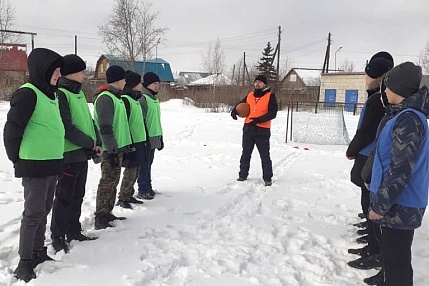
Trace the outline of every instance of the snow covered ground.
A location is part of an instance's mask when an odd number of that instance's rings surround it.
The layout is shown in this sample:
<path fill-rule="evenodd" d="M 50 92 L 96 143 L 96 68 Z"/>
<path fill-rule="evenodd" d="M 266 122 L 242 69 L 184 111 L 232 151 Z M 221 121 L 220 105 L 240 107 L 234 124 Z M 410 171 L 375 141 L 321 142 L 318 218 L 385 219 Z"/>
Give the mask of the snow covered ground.
<path fill-rule="evenodd" d="M 347 253 L 348 248 L 361 246 L 354 241 L 358 236 L 352 224 L 359 221 L 357 214 L 360 209 L 360 190 L 349 182 L 349 172 L 353 162 L 344 157 L 346 146 L 285 144 L 286 112 L 279 112 L 278 118 L 273 121 L 271 147 L 274 172 L 273 186 L 263 187 L 259 154 L 254 150 L 249 181 L 236 182 L 241 151 L 242 119 L 234 122 L 227 113 L 210 113 L 185 105 L 179 100 L 172 100 L 162 104 L 162 117 L 164 129 L 165 149 L 156 153 L 153 169 L 153 186 L 162 194 L 131 211 L 115 207 L 114 214 L 126 216 L 127 220 L 115 223 L 115 228 L 98 231 L 93 230 L 93 212 L 95 208 L 96 189 L 100 175 L 99 165 L 90 164 L 88 183 L 81 220 L 90 235 L 100 236 L 98 240 L 89 242 L 72 242 L 70 254 L 48 252 L 58 261 L 44 263 L 36 268 L 37 279 L 32 280 L 28 285 L 102 285 L 106 286 L 171 285 L 209 286 L 222 285 L 281 285 L 330 286 L 365 285 L 361 280 L 377 272 L 352 269 L 345 263 L 358 257 Z M 19 260 L 17 252 L 19 228 L 23 203 L 21 180 L 14 178 L 12 165 L 2 150 L 0 164 L 0 211 L 0 285 L 24 285 L 23 281 L 17 282 L 12 274 Z M 429 279 L 429 225 L 427 215 L 422 227 L 416 231 L 413 248 L 413 260 L 416 286 L 428 285 Z M 0 106 L 0 132 L 2 132 L 9 105 L 4 101 Z M 354 135 L 357 117 L 346 116 L 350 137 Z"/>

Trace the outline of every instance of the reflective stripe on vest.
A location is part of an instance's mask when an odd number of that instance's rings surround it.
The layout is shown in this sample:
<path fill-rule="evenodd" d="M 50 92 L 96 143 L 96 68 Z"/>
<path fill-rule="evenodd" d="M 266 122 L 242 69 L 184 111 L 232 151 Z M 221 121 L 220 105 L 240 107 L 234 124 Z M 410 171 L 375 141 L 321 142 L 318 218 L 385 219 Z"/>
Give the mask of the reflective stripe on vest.
<path fill-rule="evenodd" d="M 113 103 L 114 108 L 113 113 L 113 134 L 118 145 L 118 149 L 129 145 L 132 143 L 125 107 L 123 101 L 108 91 L 104 91 L 98 95 L 95 103 L 96 105 L 97 100 L 102 96 L 107 96 L 111 98 Z M 98 129 L 99 129 L 98 115 L 97 112 L 94 112 L 94 119 Z M 103 142 L 103 149 L 107 151 L 107 149 Z"/>
<path fill-rule="evenodd" d="M 94 141 L 96 141 L 96 135 L 93 122 L 89 108 L 84 94 L 81 90 L 79 94 L 72 93 L 68 90 L 64 88 L 58 88 L 65 94 L 69 107 L 71 116 L 71 120 L 72 124 L 82 132 L 88 136 Z M 65 144 L 64 152 L 67 152 L 75 150 L 82 149 L 82 147 L 75 144 L 66 139 Z"/>
<path fill-rule="evenodd" d="M 248 103 L 250 107 L 250 111 L 249 115 L 245 118 L 245 123 L 249 123 L 253 121 L 249 118 L 256 118 L 264 115 L 268 113 L 269 101 L 271 96 L 271 92 L 267 92 L 267 93 L 260 97 L 256 97 L 254 96 L 254 92 L 250 92 L 247 97 L 246 102 L 247 103 Z M 270 128 L 271 126 L 271 120 L 269 121 L 264 122 L 260 123 L 257 123 L 256 126 L 264 128 Z"/>
<path fill-rule="evenodd" d="M 19 158 L 26 160 L 49 160 L 62 159 L 64 151 L 65 132 L 59 109 L 58 100 L 55 95 L 55 99 L 51 99 L 36 87 L 30 83 L 26 83 L 19 88 L 28 88 L 34 91 L 37 97 L 35 107 L 32 115 L 24 131 L 19 152 Z"/>
<path fill-rule="evenodd" d="M 143 113 L 141 105 L 138 101 L 132 98 L 131 96 L 125 94 L 121 97 L 128 99 L 128 101 L 130 105 L 130 115 L 128 119 L 130 131 L 133 142 L 133 143 L 137 143 L 146 141 L 146 132 L 144 124 Z"/>
<path fill-rule="evenodd" d="M 160 111 L 160 104 L 158 99 L 154 99 L 149 96 L 150 95 L 143 94 L 145 97 L 147 105 L 146 125 L 149 135 L 149 137 L 154 137 L 163 135 L 163 134 L 160 117 L 161 116 Z"/>

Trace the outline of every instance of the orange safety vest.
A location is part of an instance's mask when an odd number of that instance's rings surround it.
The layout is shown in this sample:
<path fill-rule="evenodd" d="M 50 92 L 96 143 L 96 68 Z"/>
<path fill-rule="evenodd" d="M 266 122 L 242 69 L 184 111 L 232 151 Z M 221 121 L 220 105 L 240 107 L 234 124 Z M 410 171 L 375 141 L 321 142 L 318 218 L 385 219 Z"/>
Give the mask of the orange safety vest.
<path fill-rule="evenodd" d="M 269 101 L 271 96 L 271 92 L 268 92 L 261 97 L 256 97 L 254 96 L 254 92 L 250 92 L 247 97 L 246 102 L 247 103 L 248 103 L 250 107 L 250 111 L 249 115 L 245 118 L 245 123 L 249 123 L 253 121 L 249 118 L 254 118 L 259 117 L 268 113 Z M 257 123 L 256 126 L 264 128 L 270 128 L 271 126 L 271 120 L 261 123 Z"/>

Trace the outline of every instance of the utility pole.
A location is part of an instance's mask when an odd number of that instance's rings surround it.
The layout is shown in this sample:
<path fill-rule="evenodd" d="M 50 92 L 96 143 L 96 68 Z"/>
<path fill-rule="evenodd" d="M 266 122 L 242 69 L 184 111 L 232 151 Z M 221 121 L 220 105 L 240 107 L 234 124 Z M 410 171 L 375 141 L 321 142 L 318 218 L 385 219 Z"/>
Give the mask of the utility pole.
<path fill-rule="evenodd" d="M 279 76 L 280 60 L 280 51 L 281 35 L 281 26 L 279 26 L 278 29 L 278 36 L 277 53 L 277 68 L 276 66 L 277 72 L 277 82 L 281 81 L 280 80 Z"/>
<path fill-rule="evenodd" d="M 330 53 L 331 37 L 331 33 L 328 33 L 328 43 L 325 56 L 322 72 L 323 73 L 328 73 L 329 71 L 329 61 Z"/>
<path fill-rule="evenodd" d="M 77 55 L 77 35 L 75 35 L 75 55 Z"/>
<path fill-rule="evenodd" d="M 32 51 L 34 48 L 34 36 L 38 35 L 36 34 L 38 33 L 28 32 L 19 31 L 5 30 L 1 29 L 0 32 L 11 33 L 20 34 L 24 34 L 31 35 L 31 41 Z"/>
<path fill-rule="evenodd" d="M 246 54 L 244 51 L 243 66 L 243 75 L 242 82 L 242 86 L 245 86 L 245 80 L 246 64 Z"/>

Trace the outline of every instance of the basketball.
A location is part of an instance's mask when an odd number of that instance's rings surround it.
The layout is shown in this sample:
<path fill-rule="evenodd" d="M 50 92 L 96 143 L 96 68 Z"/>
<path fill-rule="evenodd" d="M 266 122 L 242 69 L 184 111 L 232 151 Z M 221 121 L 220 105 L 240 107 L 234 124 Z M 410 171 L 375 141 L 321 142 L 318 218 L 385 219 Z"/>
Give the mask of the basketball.
<path fill-rule="evenodd" d="M 243 118 L 248 116 L 250 112 L 250 108 L 249 104 L 245 103 L 241 103 L 236 106 L 236 111 L 238 116 Z"/>

